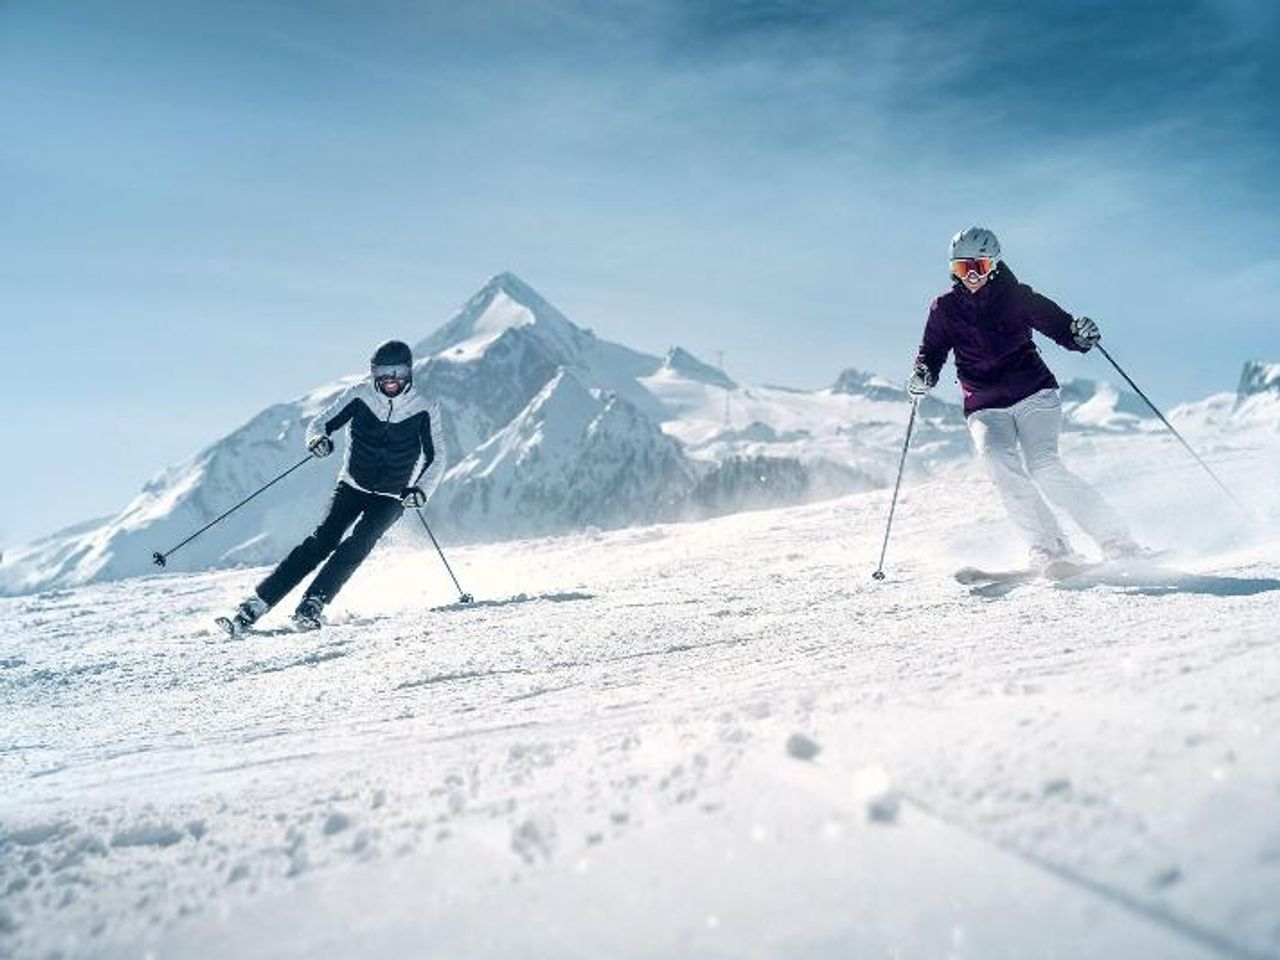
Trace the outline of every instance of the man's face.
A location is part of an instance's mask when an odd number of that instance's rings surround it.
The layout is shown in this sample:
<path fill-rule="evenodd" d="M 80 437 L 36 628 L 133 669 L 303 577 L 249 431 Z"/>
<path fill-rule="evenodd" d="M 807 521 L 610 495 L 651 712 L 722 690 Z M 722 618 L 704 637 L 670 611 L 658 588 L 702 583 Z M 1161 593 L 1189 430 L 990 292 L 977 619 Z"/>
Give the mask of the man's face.
<path fill-rule="evenodd" d="M 394 377 L 385 377 L 377 379 L 376 384 L 381 393 L 386 396 L 394 398 L 403 392 L 406 382 Z"/>
<path fill-rule="evenodd" d="M 374 365 L 370 371 L 376 388 L 385 396 L 393 398 L 401 394 L 407 389 L 411 379 L 412 371 L 409 365 L 393 364 L 395 365 Z"/>

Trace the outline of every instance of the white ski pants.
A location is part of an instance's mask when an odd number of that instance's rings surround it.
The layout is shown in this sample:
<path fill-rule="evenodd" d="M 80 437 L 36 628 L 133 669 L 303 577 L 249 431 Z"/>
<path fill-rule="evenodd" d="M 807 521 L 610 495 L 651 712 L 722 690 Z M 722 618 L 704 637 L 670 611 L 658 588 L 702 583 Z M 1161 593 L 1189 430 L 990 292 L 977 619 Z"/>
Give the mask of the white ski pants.
<path fill-rule="evenodd" d="M 979 410 L 969 416 L 967 422 L 975 446 L 1013 521 L 1033 551 L 1055 555 L 1067 546 L 1067 539 L 1045 499 L 1066 513 L 1099 544 L 1130 539 L 1126 525 L 1113 508 L 1088 484 L 1065 467 L 1059 457 L 1058 446 L 1062 417 L 1060 398 L 1056 389 L 1043 389 L 1007 408 Z"/>

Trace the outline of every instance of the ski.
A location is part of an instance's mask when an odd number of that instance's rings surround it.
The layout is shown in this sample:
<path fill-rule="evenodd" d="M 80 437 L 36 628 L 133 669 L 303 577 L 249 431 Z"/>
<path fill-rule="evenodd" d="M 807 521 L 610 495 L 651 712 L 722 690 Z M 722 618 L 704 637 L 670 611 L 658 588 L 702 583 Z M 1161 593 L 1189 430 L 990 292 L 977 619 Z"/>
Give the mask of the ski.
<path fill-rule="evenodd" d="M 1054 560 L 1041 569 L 1019 568 L 1004 570 L 987 570 L 976 567 L 964 567 L 954 573 L 954 577 L 961 584 L 973 587 L 1004 585 L 1009 586 L 1031 582 L 1041 579 L 1054 582 L 1066 581 L 1092 573 L 1111 573 L 1121 576 L 1160 566 L 1158 561 L 1170 552 L 1166 550 L 1158 551 L 1148 551 L 1143 556 L 1092 561 L 1088 560 Z"/>
<path fill-rule="evenodd" d="M 954 574 L 955 579 L 963 585 L 974 586 L 993 584 L 1016 584 L 1043 579 L 1053 581 L 1061 581 L 1082 575 L 1104 565 L 1103 562 L 1058 560 L 1052 562 L 1043 568 L 1018 568 L 1003 570 L 987 570 L 975 567 L 963 567 Z"/>
<path fill-rule="evenodd" d="M 1073 578 L 1089 572 L 1105 565 L 1105 561 L 1092 561 L 1054 560 L 1047 564 L 1040 573 L 1046 580 L 1059 581 Z"/>
<path fill-rule="evenodd" d="M 1033 580 L 1040 576 L 1040 571 L 1027 568 L 1022 568 L 1003 570 L 990 570 L 969 566 L 955 572 L 954 577 L 959 583 L 969 586 L 996 583 L 1015 583 Z"/>

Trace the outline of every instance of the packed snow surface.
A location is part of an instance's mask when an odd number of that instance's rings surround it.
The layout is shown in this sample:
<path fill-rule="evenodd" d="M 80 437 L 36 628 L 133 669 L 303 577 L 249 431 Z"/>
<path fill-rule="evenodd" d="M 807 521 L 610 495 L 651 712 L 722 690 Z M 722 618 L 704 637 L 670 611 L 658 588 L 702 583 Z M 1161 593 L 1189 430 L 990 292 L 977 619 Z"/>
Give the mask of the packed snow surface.
<path fill-rule="evenodd" d="M 988 485 L 967 460 L 905 485 L 883 583 L 871 580 L 889 500 L 885 491 L 701 522 L 455 548 L 448 555 L 475 605 L 459 604 L 434 552 L 401 528 L 353 579 L 318 634 L 287 630 L 288 601 L 244 641 L 226 642 L 210 623 L 248 591 L 262 570 L 168 574 L 0 600 L 0 956 L 21 958 L 656 957 L 1280 957 L 1280 564 L 1275 545 L 1280 448 L 1270 432 L 1205 445 L 1206 455 L 1257 513 L 1241 520 L 1170 438 L 1142 433 L 1066 437 L 1067 459 L 1118 503 L 1145 541 L 1174 551 L 1156 568 L 984 591 L 954 582 L 959 565 L 1014 566 L 1019 555 Z"/>

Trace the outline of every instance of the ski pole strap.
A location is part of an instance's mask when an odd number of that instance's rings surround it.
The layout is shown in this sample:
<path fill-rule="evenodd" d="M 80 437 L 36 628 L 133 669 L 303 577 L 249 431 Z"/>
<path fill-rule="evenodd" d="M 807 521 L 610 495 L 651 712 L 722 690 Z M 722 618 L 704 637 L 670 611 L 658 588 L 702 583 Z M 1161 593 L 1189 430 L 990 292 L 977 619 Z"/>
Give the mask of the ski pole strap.
<path fill-rule="evenodd" d="M 157 566 L 165 567 L 168 557 L 249 502 L 262 493 L 314 458 L 309 455 L 273 479 L 236 504 L 176 545 L 167 551 L 153 553 L 152 560 Z"/>
<path fill-rule="evenodd" d="M 1208 474 L 1246 518 L 1252 519 L 1252 515 L 1248 508 L 1244 505 L 1174 427 L 1157 407 L 1136 384 L 1102 345 L 1099 341 L 1095 346 L 1132 389 L 1147 405 L 1169 431 Z"/>

